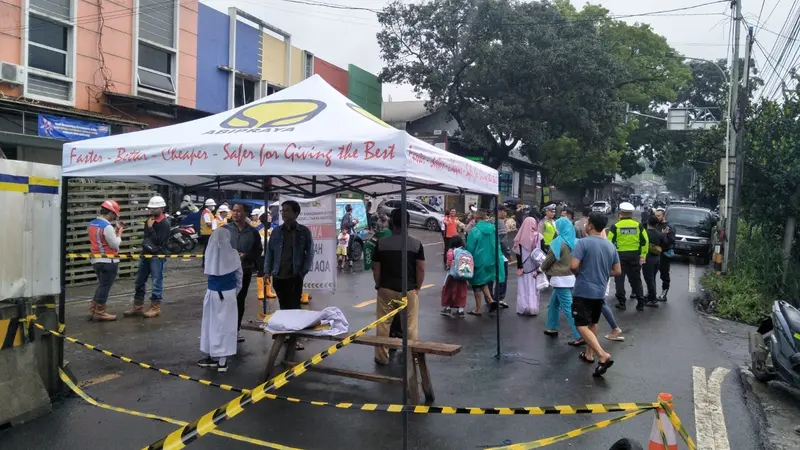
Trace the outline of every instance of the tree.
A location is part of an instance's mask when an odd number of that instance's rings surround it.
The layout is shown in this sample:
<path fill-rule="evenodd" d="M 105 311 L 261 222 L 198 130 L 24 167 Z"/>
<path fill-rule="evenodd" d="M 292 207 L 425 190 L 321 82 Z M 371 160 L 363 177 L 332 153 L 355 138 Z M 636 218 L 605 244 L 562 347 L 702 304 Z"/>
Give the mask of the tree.
<path fill-rule="evenodd" d="M 563 138 L 578 143 L 582 151 L 605 150 L 608 138 L 617 139 L 616 125 L 621 121 L 621 106 L 617 100 L 617 83 L 622 67 L 597 32 L 595 20 L 570 20 L 562 16 L 554 4 L 548 1 L 524 3 L 511 0 L 434 0 L 419 4 L 406 4 L 396 0 L 388 5 L 378 17 L 382 27 L 378 40 L 385 66 L 381 74 L 382 81 L 412 84 L 417 94 L 427 96 L 429 110 L 446 110 L 458 124 L 464 141 L 473 147 L 485 149 L 489 166 L 497 167 L 508 158 L 509 152 L 522 142 L 527 153 L 540 161 L 545 142 Z M 580 162 L 585 165 L 595 162 L 590 158 Z"/>

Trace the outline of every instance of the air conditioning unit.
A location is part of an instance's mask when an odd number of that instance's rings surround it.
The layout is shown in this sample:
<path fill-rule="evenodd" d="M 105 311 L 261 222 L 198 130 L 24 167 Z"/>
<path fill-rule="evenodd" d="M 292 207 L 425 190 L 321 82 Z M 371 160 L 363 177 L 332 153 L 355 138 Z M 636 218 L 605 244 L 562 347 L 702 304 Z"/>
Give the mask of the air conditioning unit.
<path fill-rule="evenodd" d="M 4 83 L 20 85 L 24 84 L 25 80 L 25 71 L 23 66 L 18 65 L 6 62 L 0 62 L 0 83 Z"/>

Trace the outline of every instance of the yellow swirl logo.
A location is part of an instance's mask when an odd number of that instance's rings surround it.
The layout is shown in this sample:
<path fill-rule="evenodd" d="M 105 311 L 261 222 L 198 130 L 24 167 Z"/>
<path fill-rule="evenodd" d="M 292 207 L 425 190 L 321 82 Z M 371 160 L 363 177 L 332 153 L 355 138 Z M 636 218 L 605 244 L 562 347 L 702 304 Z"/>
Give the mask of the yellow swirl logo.
<path fill-rule="evenodd" d="M 386 128 L 393 129 L 393 127 L 373 115 L 361 107 L 355 104 L 351 103 L 347 103 L 347 106 L 352 110 L 374 122 Z"/>
<path fill-rule="evenodd" d="M 294 126 L 310 121 L 328 106 L 323 102 L 315 100 L 278 100 L 253 105 L 238 111 L 220 124 L 221 128 L 236 129 L 269 128 Z"/>

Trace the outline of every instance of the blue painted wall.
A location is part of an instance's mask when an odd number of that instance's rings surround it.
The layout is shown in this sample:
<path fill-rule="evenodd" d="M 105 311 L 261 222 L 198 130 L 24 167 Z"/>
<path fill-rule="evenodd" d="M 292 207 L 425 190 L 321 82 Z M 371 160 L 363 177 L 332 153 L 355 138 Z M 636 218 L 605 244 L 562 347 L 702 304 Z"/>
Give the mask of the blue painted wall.
<path fill-rule="evenodd" d="M 225 111 L 227 107 L 228 72 L 219 69 L 218 66 L 228 66 L 229 29 L 230 23 L 228 15 L 199 2 L 198 21 L 198 50 L 197 73 L 197 109 L 213 113 Z M 236 65 L 237 70 L 251 74 L 260 76 L 260 55 L 261 37 L 258 30 L 240 20 L 237 24 Z"/>

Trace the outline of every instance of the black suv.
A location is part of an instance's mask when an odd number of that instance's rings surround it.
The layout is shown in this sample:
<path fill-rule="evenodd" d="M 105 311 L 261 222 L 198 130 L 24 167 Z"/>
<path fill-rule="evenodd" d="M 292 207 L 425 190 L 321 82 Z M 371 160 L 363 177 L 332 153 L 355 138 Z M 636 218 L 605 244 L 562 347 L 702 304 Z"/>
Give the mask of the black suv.
<path fill-rule="evenodd" d="M 707 265 L 712 258 L 713 246 L 713 230 L 717 220 L 710 209 L 673 204 L 666 211 L 666 219 L 671 227 L 675 232 L 675 245 L 674 250 L 676 254 L 700 257 L 703 265 Z"/>

